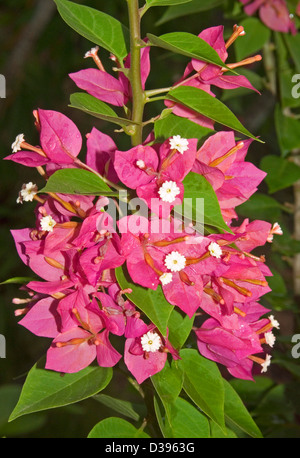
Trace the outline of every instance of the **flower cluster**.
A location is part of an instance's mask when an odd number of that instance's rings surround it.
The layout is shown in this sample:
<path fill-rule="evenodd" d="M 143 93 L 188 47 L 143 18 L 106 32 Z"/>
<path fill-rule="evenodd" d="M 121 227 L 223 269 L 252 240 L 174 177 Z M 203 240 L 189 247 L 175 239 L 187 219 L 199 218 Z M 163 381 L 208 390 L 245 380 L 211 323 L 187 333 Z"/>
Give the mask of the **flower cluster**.
<path fill-rule="evenodd" d="M 245 6 L 244 10 L 247 15 L 252 15 L 259 11 L 259 15 L 262 22 L 268 27 L 273 30 L 285 33 L 289 33 L 296 34 L 297 32 L 293 19 L 293 15 L 289 13 L 288 7 L 285 0 L 240 0 Z M 298 15 L 299 8 L 299 4 L 296 12 Z"/>
<path fill-rule="evenodd" d="M 6 159 L 37 169 L 46 180 L 59 169 L 69 168 L 84 169 L 99 176 L 117 190 L 121 187 L 137 197 L 146 210 L 143 214 L 132 210 L 114 220 L 109 208 L 111 201 L 118 210 L 118 203 L 108 197 L 39 192 L 35 182 L 22 185 L 17 202 L 37 202 L 35 227 L 12 231 L 19 257 L 44 281 L 31 281 L 21 288 L 29 294 L 27 299 L 14 298 L 14 304 L 24 304 L 24 308 L 16 310 L 16 316 L 22 316 L 20 324 L 36 335 L 53 339 L 47 354 L 46 369 L 69 373 L 77 372 L 96 360 L 101 367 L 113 367 L 124 355 L 124 363 L 139 383 L 164 368 L 169 353 L 174 360 L 180 358 L 178 349 L 174 348 L 168 334 L 164 335 L 130 300 L 131 289 L 122 290 L 116 275 L 116 268 L 125 268 L 133 284 L 156 291 L 160 287 L 168 303 L 191 318 L 198 314 L 207 318 L 194 329 L 199 352 L 206 357 L 226 366 L 233 376 L 251 380 L 253 362 L 261 364 L 264 373 L 272 357 L 264 351 L 263 344 L 273 346 L 275 339 L 271 329 L 280 326 L 273 316 L 262 318 L 269 311 L 259 304 L 259 299 L 270 290 L 266 278 L 271 275 L 263 256 L 253 255 L 252 250 L 273 241 L 273 235 L 282 233 L 280 227 L 264 221 L 244 221 L 238 226 L 233 223 L 238 218 L 235 208 L 248 199 L 257 189 L 266 174 L 245 160 L 251 141 L 236 141 L 233 131 L 221 131 L 210 136 L 199 149 L 197 138 L 183 138 L 177 134 L 158 144 L 151 135 L 144 143 L 121 152 L 112 138 L 95 128 L 87 135 L 85 163 L 78 158 L 82 145 L 82 136 L 73 122 L 64 115 L 55 111 L 38 109 L 33 113 L 40 138 L 40 146 L 33 146 L 26 142 L 23 134 L 18 136 L 12 146 L 13 153 Z M 183 180 L 191 172 L 200 175 L 210 183 L 217 197 L 228 232 L 207 235 L 199 233 L 192 224 L 184 224 L 174 213 L 174 207 L 183 202 L 185 190 Z M 123 72 L 119 72 L 119 78 L 114 78 L 105 71 L 94 47 L 86 56 L 94 59 L 98 68 L 83 70 L 70 76 L 78 86 L 103 101 L 119 106 L 125 105 L 131 98 L 130 84 Z M 211 85 L 229 88 L 240 86 L 252 88 L 249 82 L 242 76 L 225 76 L 225 70 L 193 59 L 178 84 L 197 84 L 209 92 Z M 215 48 L 224 62 L 227 57 L 227 48 L 244 30 L 236 25 L 232 36 L 226 44 L 223 38 L 223 26 L 208 29 L 199 35 Z M 141 79 L 144 87 L 150 68 L 148 48 L 141 50 L 142 70 Z M 172 106 L 174 114 L 207 124 L 180 106 Z M 124 350 L 119 348 L 121 338 L 125 339 Z M 125 61 L 125 69 L 130 66 L 130 55 Z M 197 73 L 191 79 L 187 78 L 193 69 Z"/>

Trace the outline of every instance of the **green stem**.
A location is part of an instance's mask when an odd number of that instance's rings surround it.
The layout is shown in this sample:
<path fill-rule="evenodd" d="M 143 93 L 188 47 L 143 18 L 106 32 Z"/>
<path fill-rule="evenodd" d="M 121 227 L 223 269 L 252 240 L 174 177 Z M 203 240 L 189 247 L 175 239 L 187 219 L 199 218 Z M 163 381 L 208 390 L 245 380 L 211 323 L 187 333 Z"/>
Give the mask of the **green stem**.
<path fill-rule="evenodd" d="M 141 79 L 141 70 L 140 47 L 141 40 L 139 4 L 138 0 L 127 0 L 129 18 L 130 34 L 130 45 L 131 63 L 129 75 L 132 91 L 132 121 L 138 124 L 134 124 L 134 132 L 131 138 L 132 146 L 136 146 L 142 143 L 142 136 L 143 128 L 142 124 L 143 118 L 145 99 Z"/>

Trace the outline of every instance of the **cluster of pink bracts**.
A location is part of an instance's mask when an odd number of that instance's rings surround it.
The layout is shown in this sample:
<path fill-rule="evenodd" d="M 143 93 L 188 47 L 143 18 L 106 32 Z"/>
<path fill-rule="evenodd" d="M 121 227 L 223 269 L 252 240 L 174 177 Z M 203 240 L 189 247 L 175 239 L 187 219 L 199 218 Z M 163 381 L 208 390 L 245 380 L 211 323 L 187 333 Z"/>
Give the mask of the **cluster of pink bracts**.
<path fill-rule="evenodd" d="M 114 270 L 124 264 L 133 283 L 155 290 L 161 287 L 167 301 L 192 318 L 197 312 L 210 317 L 195 332 L 200 353 L 210 359 L 226 366 L 233 376 L 251 380 L 253 361 L 261 364 L 261 372 L 266 371 L 271 359 L 262 345 L 273 346 L 275 339 L 271 329 L 279 326 L 273 316 L 260 318 L 269 311 L 259 304 L 260 297 L 270 291 L 266 278 L 271 275 L 263 257 L 250 253 L 257 247 L 272 241 L 273 235 L 281 233 L 280 227 L 263 221 L 244 221 L 239 227 L 232 224 L 237 217 L 235 207 L 246 201 L 257 189 L 266 174 L 244 159 L 251 141 L 236 142 L 234 132 L 222 131 L 212 135 L 198 150 L 197 139 L 186 139 L 176 135 L 160 144 L 150 141 L 126 151 L 119 151 L 113 140 L 95 128 L 87 136 L 87 151 L 85 164 L 77 158 L 82 146 L 82 136 L 73 122 L 61 113 L 39 109 L 34 112 L 41 145 L 31 146 L 21 133 L 13 144 L 13 154 L 5 158 L 30 167 L 35 167 L 46 179 L 60 168 L 84 168 L 102 176 L 118 189 L 122 184 L 136 193 L 152 212 L 150 217 L 133 214 L 119 217 L 116 229 L 111 215 L 107 211 L 108 197 L 56 194 L 40 194 L 35 184 L 31 182 L 23 185 L 17 202 L 37 201 L 35 227 L 12 231 L 19 256 L 43 281 L 32 281 L 22 288 L 30 294 L 28 299 L 14 299 L 14 304 L 26 304 L 15 313 L 23 317 L 19 323 L 37 335 L 54 339 L 47 353 L 46 368 L 66 373 L 76 372 L 86 367 L 96 358 L 99 366 L 110 367 L 116 365 L 122 356 L 110 342 L 110 334 L 125 338 L 124 362 L 139 383 L 162 369 L 169 353 L 175 359 L 180 358 L 179 353 L 164 335 L 138 311 L 130 300 L 130 290 L 121 291 Z M 229 228 L 228 233 L 203 236 L 172 217 L 172 208 L 184 199 L 183 180 L 190 171 L 204 176 L 212 186 L 218 198 L 222 214 Z M 94 49 L 90 53 L 99 69 L 87 69 L 71 75 L 78 86 L 105 102 L 122 106 L 131 98 L 129 82 L 121 71 L 118 80 L 106 73 Z M 224 76 L 225 70 L 193 60 L 188 66 L 181 82 L 209 90 L 212 84 L 222 87 L 252 86 L 241 76 Z M 235 26 L 233 36 L 226 44 L 223 39 L 223 27 L 215 27 L 202 32 L 201 36 L 213 46 L 225 62 L 227 55 L 227 47 L 244 31 Z M 143 86 L 150 69 L 148 46 L 141 52 Z M 171 106 L 176 115 L 189 117 L 188 111 L 179 106 Z M 212 121 L 192 115 L 192 120 L 207 125 Z M 159 211 L 154 218 L 153 202 L 159 202 Z M 129 56 L 124 67 L 131 65 Z M 194 69 L 195 75 L 189 76 Z"/>

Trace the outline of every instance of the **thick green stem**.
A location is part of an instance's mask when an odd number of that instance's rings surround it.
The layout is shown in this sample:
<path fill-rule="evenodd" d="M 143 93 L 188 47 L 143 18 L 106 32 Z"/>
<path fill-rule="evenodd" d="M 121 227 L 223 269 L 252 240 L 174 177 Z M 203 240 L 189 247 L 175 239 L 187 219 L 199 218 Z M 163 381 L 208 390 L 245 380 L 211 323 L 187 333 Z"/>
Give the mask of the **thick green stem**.
<path fill-rule="evenodd" d="M 142 123 L 144 110 L 145 98 L 141 80 L 141 63 L 140 54 L 141 44 L 140 21 L 139 4 L 138 0 L 127 0 L 128 8 L 130 32 L 130 45 L 131 63 L 129 75 L 132 91 L 132 120 L 136 123 L 134 126 L 134 132 L 132 136 L 132 147 L 142 143 L 142 134 L 143 128 Z"/>

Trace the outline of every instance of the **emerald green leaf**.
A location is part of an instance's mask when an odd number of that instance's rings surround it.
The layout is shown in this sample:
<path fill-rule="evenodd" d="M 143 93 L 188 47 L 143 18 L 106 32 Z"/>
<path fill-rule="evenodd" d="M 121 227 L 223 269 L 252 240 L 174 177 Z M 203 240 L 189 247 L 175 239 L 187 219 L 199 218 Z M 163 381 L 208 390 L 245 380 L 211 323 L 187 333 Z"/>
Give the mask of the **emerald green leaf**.
<path fill-rule="evenodd" d="M 297 72 L 300 72 L 300 58 L 299 54 L 300 42 L 300 38 L 299 34 L 292 35 L 288 34 L 282 34 L 283 39 L 284 39 L 288 49 L 291 55 L 295 65 Z"/>
<path fill-rule="evenodd" d="M 119 117 L 116 113 L 110 106 L 91 95 L 86 93 L 82 93 L 78 92 L 70 95 L 70 107 L 73 108 L 78 109 L 90 115 L 103 120 L 109 122 L 119 125 L 123 127 L 130 126 L 135 123 L 125 118 Z"/>
<path fill-rule="evenodd" d="M 197 227 L 203 228 L 203 224 L 214 227 L 226 232 L 231 232 L 228 226 L 225 222 L 222 216 L 220 206 L 215 192 L 209 182 L 203 176 L 193 172 L 190 172 L 183 181 L 184 189 L 185 189 L 183 205 L 178 205 L 174 207 L 175 214 L 181 214 L 187 218 L 191 215 L 196 223 Z M 196 199 L 203 199 L 203 203 L 202 201 Z"/>
<path fill-rule="evenodd" d="M 82 5 L 65 0 L 54 0 L 57 6 L 58 11 L 65 22 L 78 33 L 93 43 L 98 45 L 104 48 L 116 56 L 121 61 L 125 58 L 128 53 L 129 33 L 128 29 L 121 24 L 118 20 L 98 10 Z"/>
<path fill-rule="evenodd" d="M 182 369 L 184 373 L 184 383 L 183 388 L 187 394 L 200 409 L 220 426 L 224 430 L 225 426 L 224 417 L 224 391 L 223 380 L 216 364 L 200 355 L 197 350 L 191 349 L 184 349 L 179 353 L 182 359 L 178 361 L 178 364 Z"/>
<path fill-rule="evenodd" d="M 300 179 L 300 167 L 286 159 L 273 155 L 269 155 L 262 158 L 260 165 L 261 169 L 267 173 L 265 180 L 268 186 L 270 194 L 291 186 Z"/>
<path fill-rule="evenodd" d="M 112 409 L 113 410 L 114 410 L 120 414 L 132 419 L 137 422 L 140 418 L 140 414 L 135 410 L 135 404 L 131 402 L 120 399 L 115 398 L 104 394 L 98 394 L 93 397 L 94 399 L 107 407 Z"/>
<path fill-rule="evenodd" d="M 207 10 L 212 9 L 222 4 L 225 0 L 209 0 L 211 1 L 203 0 L 192 0 L 189 4 L 185 5 L 180 5 L 170 6 L 162 16 L 156 25 L 161 25 L 169 21 L 183 16 L 202 12 Z"/>
<path fill-rule="evenodd" d="M 203 115 L 216 122 L 226 126 L 251 138 L 263 143 L 262 141 L 251 134 L 240 122 L 227 106 L 214 97 L 202 90 L 194 87 L 184 86 L 180 86 L 170 90 L 166 97 L 166 98 L 182 104 L 198 113 Z"/>
<path fill-rule="evenodd" d="M 157 6 L 166 6 L 182 4 L 187 3 L 193 1 L 191 0 L 146 0 L 146 4 L 152 7 Z"/>
<path fill-rule="evenodd" d="M 169 413 L 166 418 L 165 423 L 165 433 L 167 438 L 210 438 L 210 429 L 207 417 L 204 415 L 186 400 L 181 398 L 177 398 L 176 401 L 168 405 L 168 409 Z"/>
<path fill-rule="evenodd" d="M 238 26 L 243 26 L 246 32 L 246 34 L 238 39 L 234 43 L 237 62 L 249 56 L 262 49 L 265 43 L 270 39 L 271 35 L 271 30 L 263 24 L 258 18 L 250 17 L 240 22 Z"/>
<path fill-rule="evenodd" d="M 129 438 L 150 438 L 150 436 L 142 431 L 136 428 L 130 423 L 123 419 L 114 417 L 110 417 L 97 423 L 89 433 L 88 438 L 103 438 L 107 439 L 112 438 L 112 439 Z"/>
<path fill-rule="evenodd" d="M 165 430 L 165 426 L 163 417 L 162 412 L 163 409 L 162 404 L 158 396 L 154 395 L 154 408 L 156 416 L 157 421 L 163 437 L 166 437 Z"/>
<path fill-rule="evenodd" d="M 300 140 L 299 123 L 299 119 L 292 118 L 284 115 L 279 104 L 275 108 L 275 122 L 276 132 L 282 156 L 285 157 L 295 149 L 300 149 Z"/>
<path fill-rule="evenodd" d="M 182 313 L 178 309 L 174 308 L 171 313 L 169 319 L 168 323 L 169 335 L 169 340 L 173 346 L 177 349 L 179 349 L 183 346 L 189 335 L 193 326 L 194 321 L 194 317 L 190 319 L 187 315 Z"/>
<path fill-rule="evenodd" d="M 160 37 L 150 34 L 146 34 L 151 44 L 175 53 L 181 54 L 190 58 L 194 58 L 203 61 L 222 67 L 226 66 L 217 53 L 206 41 L 195 35 L 185 32 L 175 32 L 162 35 Z"/>
<path fill-rule="evenodd" d="M 241 399 L 229 382 L 223 379 L 224 384 L 225 396 L 225 418 L 229 425 L 237 426 L 240 429 L 249 435 L 255 438 L 261 438 L 262 435 L 259 429 L 255 423 L 252 417 L 246 408 Z"/>
<path fill-rule="evenodd" d="M 132 289 L 132 293 L 126 294 L 127 298 L 135 304 L 157 327 L 162 334 L 166 336 L 168 321 L 173 308 L 167 301 L 160 286 L 155 291 L 149 288 L 145 288 L 132 282 L 125 266 L 124 265 L 115 269 L 117 280 L 122 290 L 129 288 Z"/>
<path fill-rule="evenodd" d="M 226 427 L 224 432 L 214 421 L 210 420 L 210 424 L 211 438 L 216 438 L 214 439 L 220 438 L 224 439 L 225 438 L 236 438 L 238 437 L 233 431 Z"/>
<path fill-rule="evenodd" d="M 183 384 L 183 374 L 182 370 L 174 360 L 171 365 L 167 361 L 163 369 L 159 372 L 151 377 L 151 380 L 155 388 L 155 389 L 164 405 L 174 402 L 180 394 Z"/>
<path fill-rule="evenodd" d="M 185 138 L 197 138 L 198 140 L 209 134 L 214 132 L 213 130 L 199 125 L 193 122 L 186 118 L 184 118 L 170 114 L 164 118 L 159 120 L 154 123 L 154 131 L 156 140 L 161 142 L 175 135 L 180 135 Z"/>
<path fill-rule="evenodd" d="M 266 220 L 274 223 L 280 219 L 281 212 L 282 206 L 277 200 L 270 196 L 266 194 L 256 193 L 251 196 L 249 200 L 237 207 L 238 214 L 243 216 L 254 220 L 257 219 Z"/>
<path fill-rule="evenodd" d="M 8 279 L 4 281 L 0 282 L 0 285 L 9 284 L 24 284 L 28 283 L 33 280 L 31 277 L 15 277 Z"/>
<path fill-rule="evenodd" d="M 73 168 L 63 169 L 57 171 L 49 177 L 45 187 L 38 191 L 41 193 L 55 192 L 59 193 L 77 195 L 92 195 L 111 196 L 118 195 L 118 193 L 112 191 L 106 183 L 98 176 L 86 170 Z"/>
<path fill-rule="evenodd" d="M 60 375 L 60 373 L 44 369 L 44 361 L 40 361 L 34 365 L 28 374 L 26 379 L 18 402 L 10 417 L 10 421 L 27 414 L 68 405 L 75 403 L 92 396 L 104 389 L 109 383 L 112 377 L 112 369 L 95 366 L 90 366 L 76 373 Z"/>

